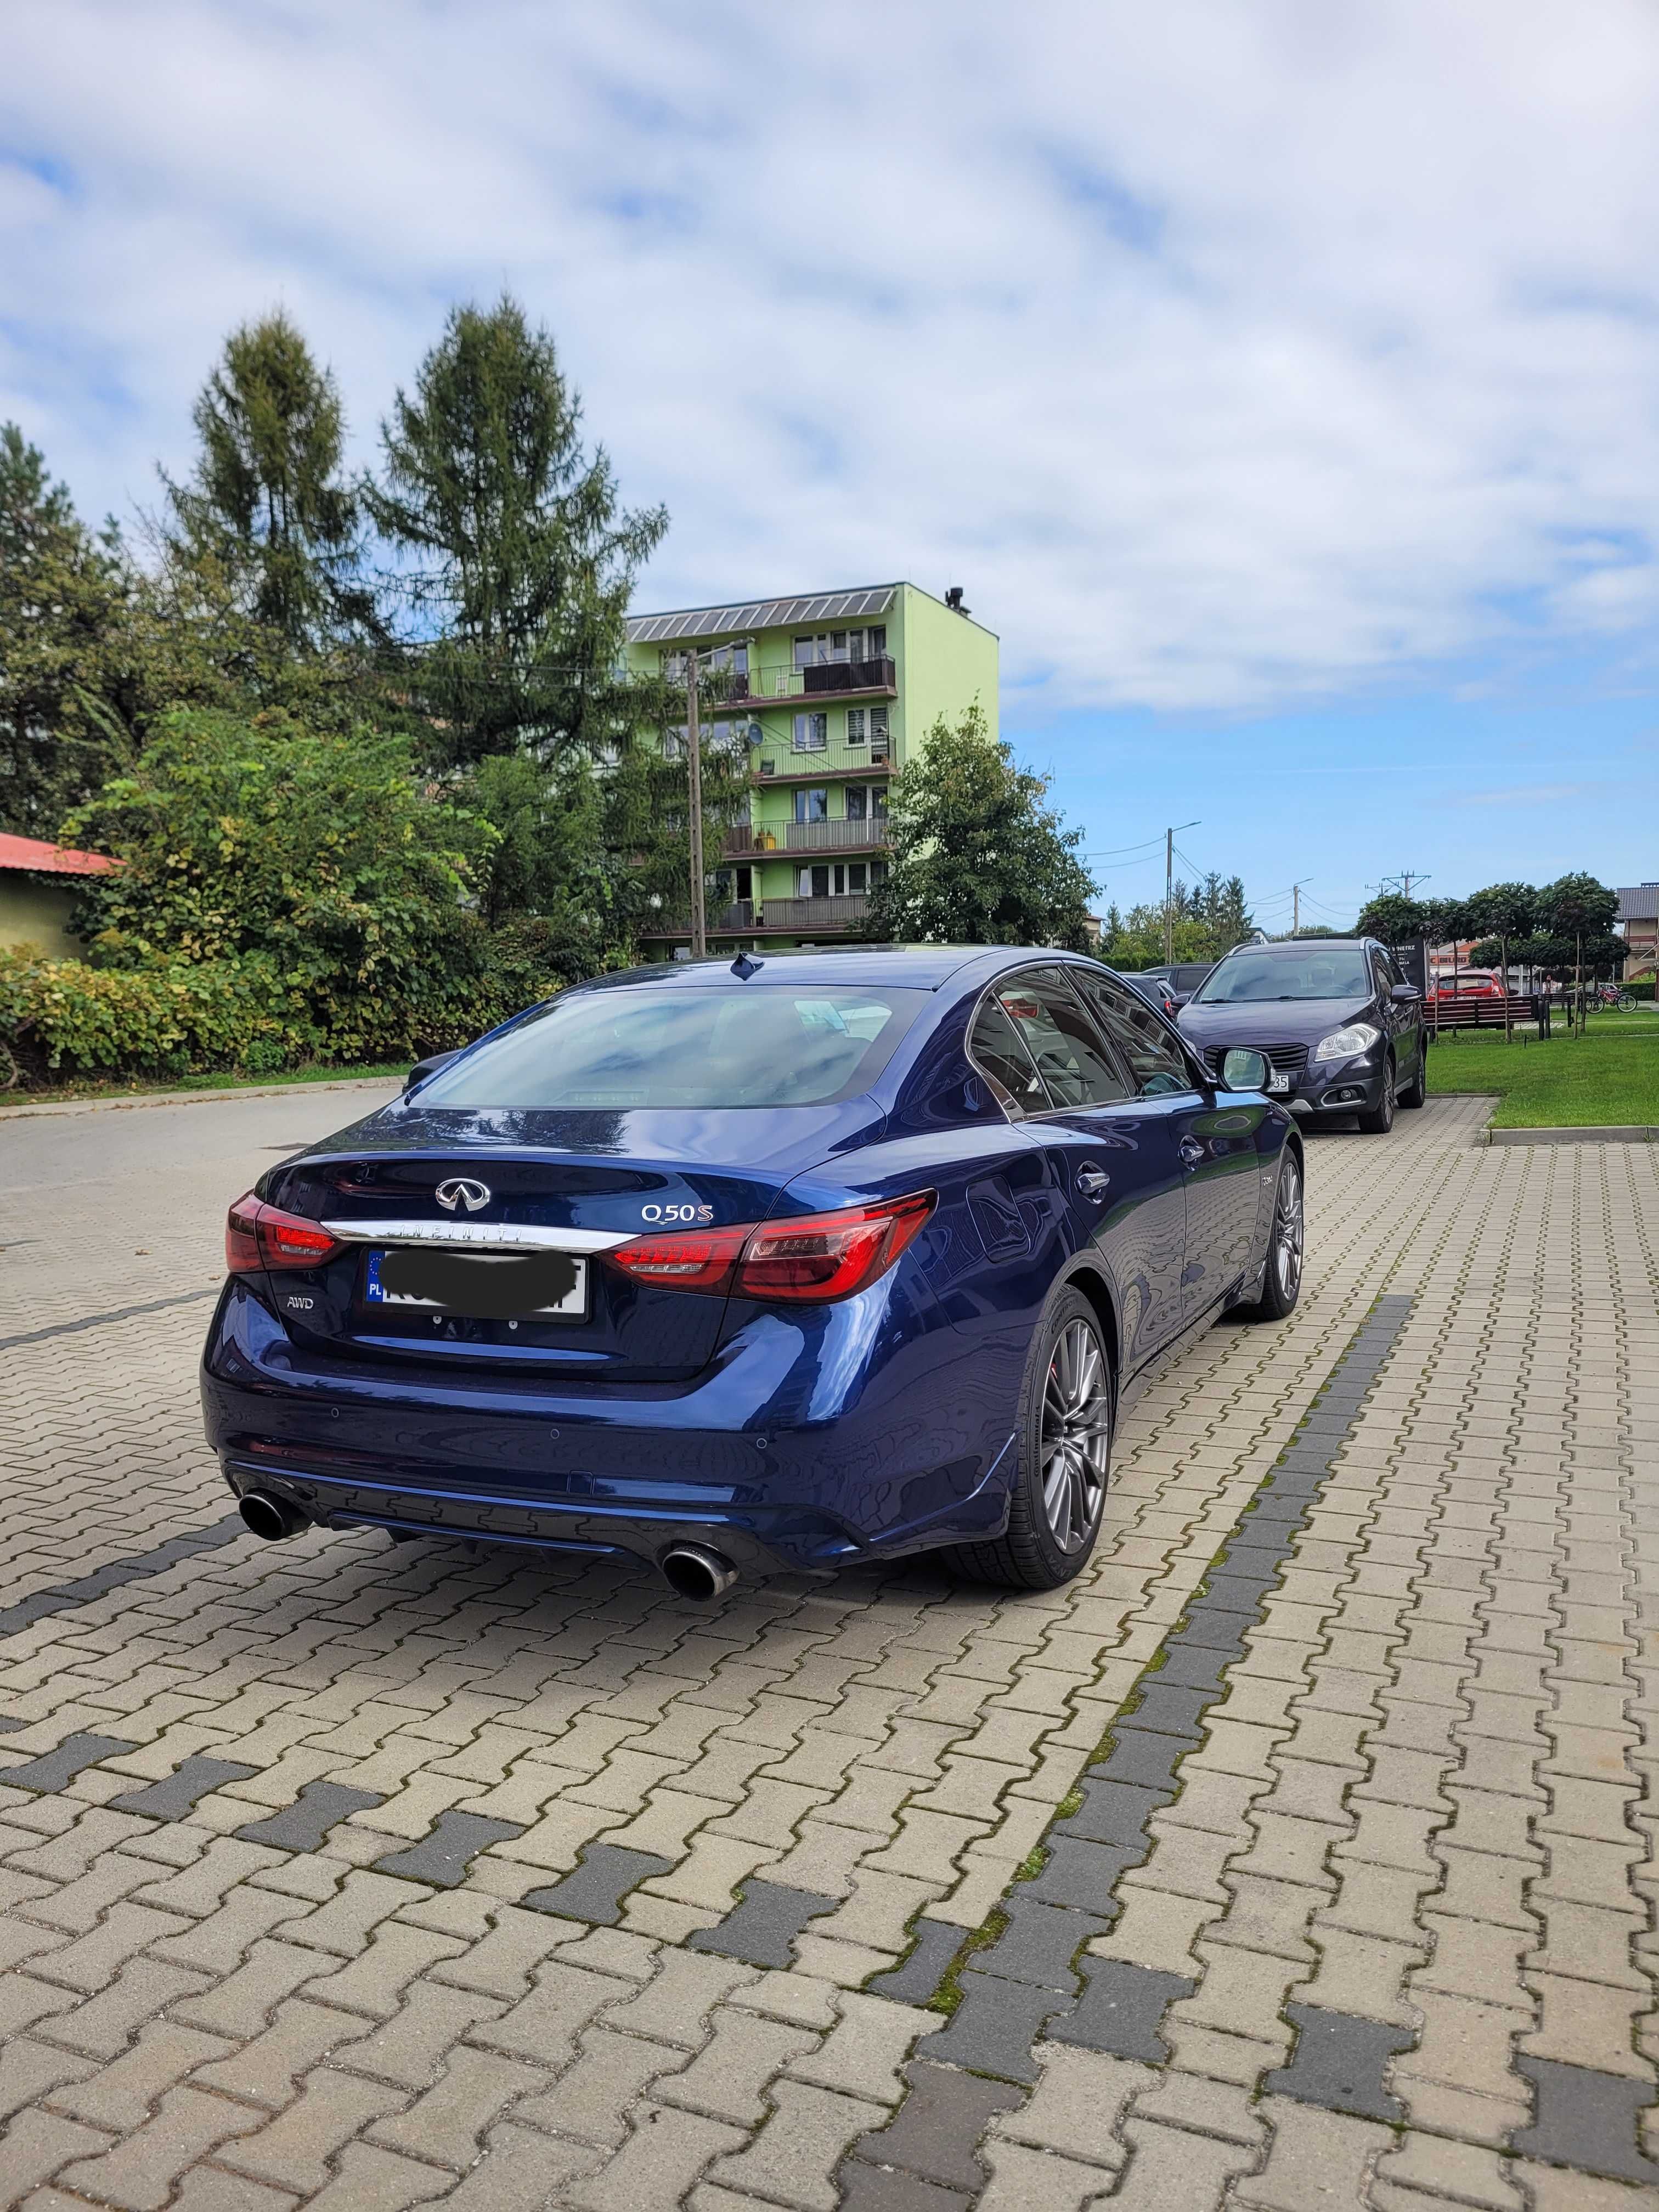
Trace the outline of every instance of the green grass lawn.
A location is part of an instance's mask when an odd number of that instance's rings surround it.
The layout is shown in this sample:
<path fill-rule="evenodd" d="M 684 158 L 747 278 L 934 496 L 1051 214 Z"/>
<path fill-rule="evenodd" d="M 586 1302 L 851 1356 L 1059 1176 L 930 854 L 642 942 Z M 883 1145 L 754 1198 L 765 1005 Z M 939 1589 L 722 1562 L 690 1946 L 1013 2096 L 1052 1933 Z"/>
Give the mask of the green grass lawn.
<path fill-rule="evenodd" d="M 0 1106 L 52 1103 L 63 1102 L 222 1090 L 227 1091 L 377 1078 L 402 1079 L 411 1062 L 401 1062 L 394 1066 L 315 1066 L 261 1077 L 224 1072 L 201 1073 L 173 1080 L 79 1078 L 47 1089 L 28 1091 L 15 1089 L 0 1091 Z"/>
<path fill-rule="evenodd" d="M 1498 1093 L 1500 1102 L 1492 1119 L 1497 1127 L 1549 1127 L 1626 1125 L 1659 1126 L 1659 1020 L 1648 1012 L 1592 1015 L 1583 1039 L 1568 1036 L 1559 1017 L 1553 1037 L 1540 1042 L 1527 1032 L 1507 1044 L 1501 1034 L 1467 1032 L 1442 1037 L 1427 1055 L 1430 1094 Z"/>

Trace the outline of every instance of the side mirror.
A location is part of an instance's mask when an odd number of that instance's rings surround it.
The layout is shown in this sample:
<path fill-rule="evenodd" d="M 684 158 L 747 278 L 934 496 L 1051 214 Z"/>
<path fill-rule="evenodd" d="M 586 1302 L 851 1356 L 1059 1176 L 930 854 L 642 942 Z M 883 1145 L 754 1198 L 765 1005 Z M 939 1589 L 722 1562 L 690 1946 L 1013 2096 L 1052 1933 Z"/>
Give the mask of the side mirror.
<path fill-rule="evenodd" d="M 404 1096 L 459 1056 L 459 1050 L 451 1050 L 428 1056 L 414 1065 L 408 1073 L 403 1088 Z"/>
<path fill-rule="evenodd" d="M 1220 1087 L 1228 1091 L 1261 1091 L 1265 1090 L 1269 1078 L 1269 1063 L 1262 1053 L 1249 1048 L 1233 1048 L 1226 1050 L 1222 1061 Z"/>
<path fill-rule="evenodd" d="M 1401 1005 L 1411 1005 L 1419 1003 L 1423 994 L 1413 985 L 1401 982 L 1391 987 L 1390 998 L 1394 1003 Z"/>

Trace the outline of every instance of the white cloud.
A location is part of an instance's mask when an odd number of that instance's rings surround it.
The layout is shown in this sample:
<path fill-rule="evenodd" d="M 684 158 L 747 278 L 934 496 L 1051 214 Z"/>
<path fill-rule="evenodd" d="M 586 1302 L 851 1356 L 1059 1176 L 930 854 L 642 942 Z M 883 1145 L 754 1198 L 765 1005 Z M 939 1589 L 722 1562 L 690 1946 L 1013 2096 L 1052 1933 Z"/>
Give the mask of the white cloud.
<path fill-rule="evenodd" d="M 649 604 L 908 574 L 937 590 L 955 581 L 1005 641 L 1005 677 L 1036 710 L 1104 704 L 1234 710 L 1340 695 L 1476 658 L 1642 640 L 1659 590 L 1659 23 L 1644 1 L 1384 0 L 1368 10 L 1303 0 L 869 3 L 811 12 L 750 5 L 271 3 L 255 10 L 204 0 L 12 0 L 1 118 L 0 413 L 20 416 L 91 514 L 151 497 L 153 460 L 186 461 L 189 404 L 228 324 L 282 298 L 342 375 L 360 447 L 454 299 L 512 288 L 553 327 L 634 500 L 666 499 L 675 526 L 645 589 Z"/>

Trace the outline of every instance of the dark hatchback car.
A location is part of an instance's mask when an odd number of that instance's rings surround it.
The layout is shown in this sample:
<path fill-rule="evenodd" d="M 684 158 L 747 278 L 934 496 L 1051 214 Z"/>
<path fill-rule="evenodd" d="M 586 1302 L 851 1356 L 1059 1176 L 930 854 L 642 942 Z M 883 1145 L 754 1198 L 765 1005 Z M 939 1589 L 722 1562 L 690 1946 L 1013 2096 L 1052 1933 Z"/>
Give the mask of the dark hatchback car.
<path fill-rule="evenodd" d="M 688 1596 L 715 1595 L 741 1571 L 809 1570 L 939 1547 L 957 1571 L 1024 1588 L 1054 1588 L 1084 1565 L 1100 1528 L 1114 1425 L 1126 1393 L 1224 1310 L 1278 1317 L 1295 1304 L 1303 1261 L 1303 1146 L 1288 1116 L 1261 1094 L 1267 1066 L 1247 1052 L 1212 1079 L 1163 1018 L 1098 963 L 1060 953 L 925 946 L 664 966 L 597 980 L 529 1011 L 418 1080 L 396 1103 L 270 1169 L 228 1215 L 227 1282 L 204 1353 L 205 1427 L 249 1526 L 267 1537 L 350 1524 L 647 1560 Z"/>
<path fill-rule="evenodd" d="M 1298 1115 L 1354 1116 L 1366 1133 L 1384 1133 L 1392 1127 L 1396 1104 L 1419 1108 L 1425 1092 L 1425 1035 L 1421 994 L 1405 980 L 1389 951 L 1375 940 L 1323 939 L 1238 946 L 1218 963 L 1179 1014 L 1179 1027 L 1213 1073 L 1228 1048 L 1249 1044 L 1270 1061 L 1269 1092 Z"/>
<path fill-rule="evenodd" d="M 1187 1003 L 1212 970 L 1213 962 L 1176 963 L 1139 971 L 1128 979 L 1138 986 L 1146 987 L 1161 994 L 1167 1011 L 1175 1012 Z"/>

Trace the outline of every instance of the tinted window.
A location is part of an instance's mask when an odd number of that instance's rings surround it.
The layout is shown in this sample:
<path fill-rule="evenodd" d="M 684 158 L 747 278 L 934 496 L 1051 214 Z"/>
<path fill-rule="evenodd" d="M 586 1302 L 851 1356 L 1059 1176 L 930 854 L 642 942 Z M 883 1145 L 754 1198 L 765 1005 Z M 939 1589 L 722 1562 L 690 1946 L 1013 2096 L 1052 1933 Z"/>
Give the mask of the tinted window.
<path fill-rule="evenodd" d="M 1363 947 L 1355 944 L 1313 945 L 1291 951 L 1265 949 L 1236 953 L 1223 960 L 1194 996 L 1194 1004 L 1247 1003 L 1369 997 L 1371 988 Z"/>
<path fill-rule="evenodd" d="M 868 1088 L 930 994 L 918 990 L 794 989 L 763 985 L 729 990 L 714 988 L 625 988 L 568 994 L 433 1079 L 418 1094 L 421 1107 L 537 1109 L 712 1109 L 822 1104 Z"/>
<path fill-rule="evenodd" d="M 1181 1048 L 1157 1014 L 1132 993 L 1085 970 L 1078 972 L 1079 987 L 1135 1079 L 1140 1097 L 1151 1097 L 1190 1091 L 1195 1083 Z"/>
<path fill-rule="evenodd" d="M 1120 1102 L 1132 1095 L 1123 1076 L 1105 1053 L 1091 1021 L 1061 976 L 1052 971 L 1028 970 L 996 987 L 996 996 L 1035 1064 L 1054 1107 L 1079 1107 Z"/>
<path fill-rule="evenodd" d="M 1014 1026 L 994 998 L 988 997 L 982 1002 L 969 1036 L 969 1051 L 975 1062 L 997 1088 L 1004 1104 L 1024 1114 L 1046 1111 L 1050 1101 Z"/>

